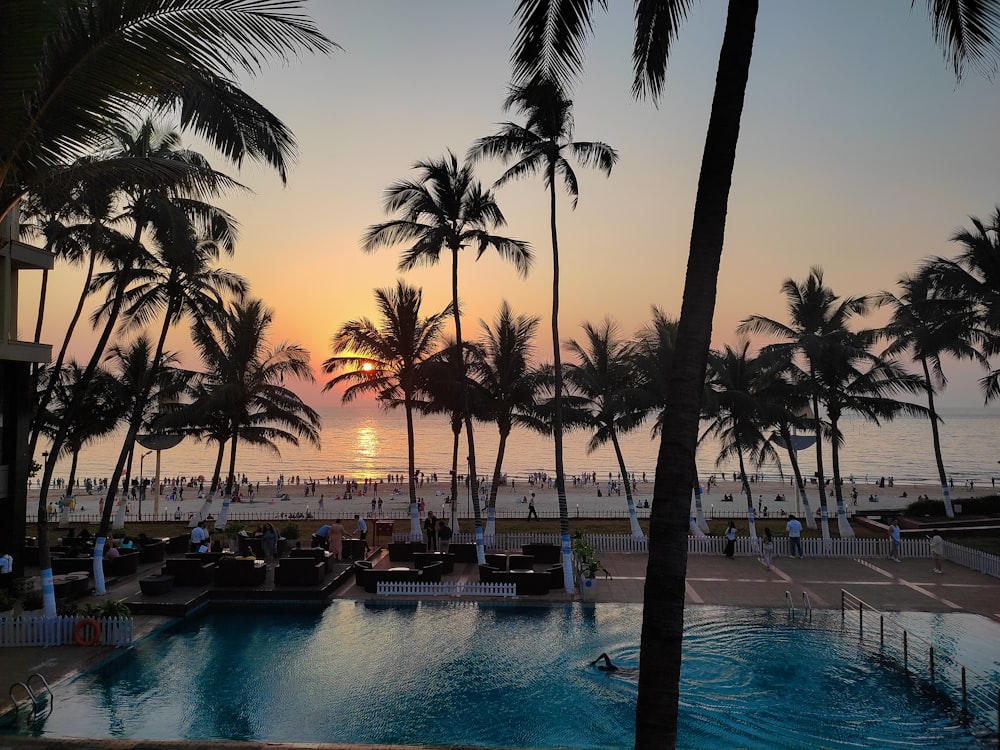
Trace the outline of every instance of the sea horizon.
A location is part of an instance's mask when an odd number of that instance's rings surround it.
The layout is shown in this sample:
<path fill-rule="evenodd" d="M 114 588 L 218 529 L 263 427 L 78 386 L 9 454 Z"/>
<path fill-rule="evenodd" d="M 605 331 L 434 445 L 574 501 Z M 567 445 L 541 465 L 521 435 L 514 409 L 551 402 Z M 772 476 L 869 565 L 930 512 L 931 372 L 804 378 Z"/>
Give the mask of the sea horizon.
<path fill-rule="evenodd" d="M 256 482 L 276 481 L 278 477 L 321 480 L 338 475 L 359 479 L 383 479 L 390 474 L 406 474 L 407 461 L 405 418 L 402 410 L 383 411 L 377 404 L 356 403 L 317 407 L 322 421 L 321 447 L 280 445 L 280 456 L 244 444 L 237 449 L 237 472 Z M 841 477 L 867 483 L 884 476 L 906 484 L 938 484 L 929 420 L 905 416 L 880 426 L 849 415 L 840 421 L 844 442 L 840 452 Z M 1000 445 L 1000 410 L 984 408 L 955 408 L 943 410 L 940 431 L 946 473 L 959 486 L 971 481 L 979 486 L 1000 476 L 996 446 Z M 521 481 L 534 473 L 555 477 L 552 438 L 515 427 L 507 443 L 502 473 Z M 436 473 L 440 482 L 447 480 L 452 458 L 452 435 L 448 419 L 440 416 L 416 416 L 415 421 L 416 468 L 428 477 Z M 589 431 L 576 430 L 565 433 L 564 460 L 568 477 L 591 474 L 602 480 L 620 475 L 619 467 L 610 443 L 588 454 Z M 161 454 L 161 477 L 210 477 L 215 465 L 217 445 L 188 439 Z M 627 471 L 638 479 L 644 476 L 652 482 L 660 439 L 650 437 L 649 423 L 619 438 Z M 77 480 L 108 478 L 119 453 L 121 436 L 115 435 L 85 448 L 79 455 Z M 476 422 L 474 429 L 478 475 L 489 478 L 493 473 L 498 442 L 496 427 Z M 716 467 L 717 443 L 707 440 L 698 450 L 698 471 L 703 482 L 712 474 L 730 476 L 739 468 L 735 460 Z M 769 479 L 788 478 L 792 473 L 785 454 L 780 468 L 771 462 L 760 469 L 747 465 L 747 470 Z M 799 452 L 800 469 L 806 477 L 815 473 L 815 448 Z M 463 431 L 459 446 L 459 474 L 467 473 L 468 443 Z M 56 465 L 55 478 L 67 478 L 71 459 L 64 456 Z M 155 455 L 142 459 L 142 476 L 152 478 L 155 470 Z M 824 474 L 832 476 L 830 446 L 824 444 Z M 139 477 L 141 449 L 137 449 L 131 476 Z M 223 475 L 229 469 L 228 445 L 223 462 Z"/>

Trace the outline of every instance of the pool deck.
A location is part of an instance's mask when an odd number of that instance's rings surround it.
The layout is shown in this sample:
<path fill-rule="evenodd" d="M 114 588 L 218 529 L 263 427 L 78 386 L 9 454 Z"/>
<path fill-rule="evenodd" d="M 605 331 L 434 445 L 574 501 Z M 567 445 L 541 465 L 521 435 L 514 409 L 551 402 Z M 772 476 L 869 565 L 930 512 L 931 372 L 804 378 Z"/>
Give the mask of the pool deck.
<path fill-rule="evenodd" d="M 843 589 L 876 608 L 887 611 L 969 612 L 1000 623 L 1000 580 L 945 562 L 943 575 L 935 574 L 928 559 L 905 559 L 900 564 L 884 558 L 777 558 L 769 571 L 754 557 L 725 558 L 721 555 L 690 555 L 688 561 L 686 605 L 786 608 L 788 592 L 797 610 L 802 607 L 805 593 L 814 609 L 839 609 Z M 36 672 L 45 675 L 59 700 L 57 685 L 113 654 L 113 648 L 49 647 L 0 649 L 0 685 L 9 686 Z M 340 744 L 285 744 L 269 742 L 174 742 L 130 740 L 61 740 L 0 735 L 0 750 L 19 748 L 62 748 L 114 750 L 125 748 L 184 748 L 188 750 L 223 747 L 245 750 L 252 748 L 334 748 L 363 747 Z M 611 577 L 597 580 L 595 601 L 599 603 L 641 603 L 647 557 L 643 554 L 604 554 L 601 559 Z M 342 565 L 323 584 L 332 598 L 361 599 L 374 597 L 355 586 Z M 166 614 L 136 614 L 134 620 L 137 639 L 172 621 Z M 128 600 L 139 586 L 136 578 L 124 580 L 106 596 Z M 551 597 L 521 597 L 520 601 L 564 603 L 572 599 L 565 593 L 555 591 Z M 456 576 L 472 579 L 475 565 L 456 565 Z M 204 593 L 196 589 L 183 596 L 195 599 Z M 388 566 L 388 559 L 378 558 L 379 567 Z M 264 599 L 264 586 L 257 595 Z"/>

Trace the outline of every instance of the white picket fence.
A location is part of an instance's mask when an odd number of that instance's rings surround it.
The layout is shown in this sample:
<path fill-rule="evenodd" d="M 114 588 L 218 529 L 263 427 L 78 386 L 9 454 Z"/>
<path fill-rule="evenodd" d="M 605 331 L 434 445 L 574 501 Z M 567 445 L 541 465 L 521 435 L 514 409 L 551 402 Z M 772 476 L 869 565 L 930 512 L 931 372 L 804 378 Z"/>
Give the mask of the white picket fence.
<path fill-rule="evenodd" d="M 377 585 L 377 594 L 382 595 L 436 596 L 452 596 L 456 597 L 467 596 L 509 597 L 516 597 L 516 584 L 512 583 L 487 582 L 483 583 L 473 582 L 399 582 L 379 581 Z"/>
<path fill-rule="evenodd" d="M 100 629 L 100 636 L 95 646 L 126 647 L 131 645 L 133 640 L 133 618 L 91 618 L 83 616 L 30 617 L 25 616 L 16 618 L 0 618 L 0 647 L 41 647 L 67 645 L 76 645 L 74 639 L 74 629 L 81 620 L 96 620 Z"/>
<path fill-rule="evenodd" d="M 829 539 L 804 538 L 802 542 L 803 554 L 809 557 L 857 557 L 870 558 L 887 557 L 889 552 L 888 539 L 882 538 Z M 946 560 L 990 576 L 1000 578 L 1000 557 L 945 541 L 944 550 Z M 624 535 L 602 534 L 584 534 L 585 539 L 600 553 L 648 553 L 647 539 Z M 500 534 L 484 539 L 486 552 L 517 550 L 528 543 L 561 544 L 560 535 L 555 533 Z M 717 536 L 696 537 L 688 536 L 688 554 L 720 555 L 725 545 L 725 538 Z M 903 558 L 930 558 L 930 544 L 928 538 L 908 538 L 904 536 L 901 542 L 901 554 Z M 759 555 L 759 537 L 756 545 L 748 536 L 736 539 L 735 554 L 741 556 Z M 785 537 L 775 537 L 774 542 L 774 555 L 780 557 L 789 555 L 789 540 Z M 471 532 L 454 535 L 452 543 L 475 543 L 475 537 Z M 420 541 L 423 539 L 405 534 L 393 534 L 394 541 Z"/>

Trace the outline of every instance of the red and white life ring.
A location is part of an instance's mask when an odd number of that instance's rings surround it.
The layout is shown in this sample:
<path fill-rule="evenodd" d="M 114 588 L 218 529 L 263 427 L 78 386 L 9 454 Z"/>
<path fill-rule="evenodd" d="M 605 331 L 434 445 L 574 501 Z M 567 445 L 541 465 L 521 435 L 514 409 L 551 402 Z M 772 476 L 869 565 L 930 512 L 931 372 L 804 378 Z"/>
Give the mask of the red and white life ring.
<path fill-rule="evenodd" d="M 90 618 L 80 619 L 74 626 L 73 631 L 73 639 L 76 644 L 80 646 L 94 646 L 99 643 L 101 635 L 101 628 L 100 624 L 96 619 Z"/>

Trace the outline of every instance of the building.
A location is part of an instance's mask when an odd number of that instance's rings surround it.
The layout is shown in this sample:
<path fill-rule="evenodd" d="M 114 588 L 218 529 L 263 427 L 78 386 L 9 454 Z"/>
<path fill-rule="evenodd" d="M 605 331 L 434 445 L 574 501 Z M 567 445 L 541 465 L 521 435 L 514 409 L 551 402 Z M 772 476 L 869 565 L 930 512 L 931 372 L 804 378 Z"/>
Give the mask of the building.
<path fill-rule="evenodd" d="M 15 207 L 0 223 L 0 553 L 10 553 L 14 559 L 14 574 L 23 576 L 24 558 L 25 523 L 27 508 L 27 489 L 32 457 L 28 454 L 28 438 L 34 400 L 32 389 L 32 366 L 48 363 L 51 359 L 51 346 L 21 340 L 18 328 L 18 282 L 20 271 L 53 270 L 55 257 L 51 253 L 19 241 L 19 210 Z"/>

